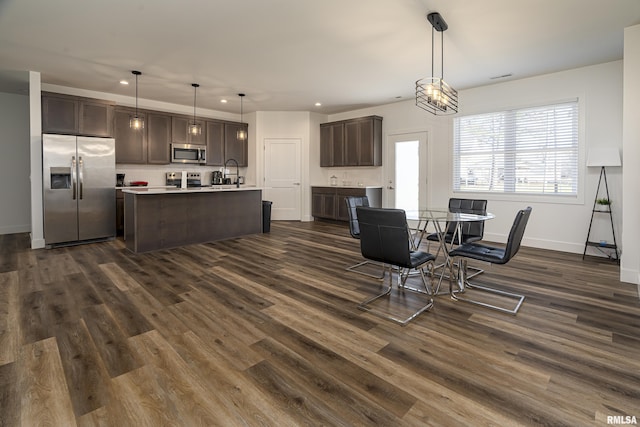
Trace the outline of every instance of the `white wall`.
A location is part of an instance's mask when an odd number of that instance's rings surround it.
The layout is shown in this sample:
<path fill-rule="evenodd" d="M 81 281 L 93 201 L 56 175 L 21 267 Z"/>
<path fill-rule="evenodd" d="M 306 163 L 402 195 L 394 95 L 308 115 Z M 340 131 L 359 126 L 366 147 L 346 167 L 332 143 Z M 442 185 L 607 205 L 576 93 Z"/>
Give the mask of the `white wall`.
<path fill-rule="evenodd" d="M 623 148 L 624 152 L 622 181 L 624 202 L 622 217 L 625 227 L 625 232 L 622 239 L 624 250 L 621 262 L 621 280 L 627 282 L 638 284 L 640 293 L 640 164 L 640 25 L 625 28 L 624 37 L 624 84 L 623 107 Z"/>
<path fill-rule="evenodd" d="M 577 253 L 583 252 L 599 171 L 587 169 L 584 160 L 587 146 L 610 145 L 622 147 L 622 60 L 604 64 L 466 90 L 460 92 L 460 115 L 580 98 L 582 112 L 581 165 L 585 180 L 579 198 L 564 199 L 559 203 L 548 197 L 519 197 L 515 200 L 504 196 L 485 194 L 452 193 L 452 116 L 434 116 L 416 107 L 413 99 L 402 102 L 329 116 L 330 121 L 369 115 L 383 116 L 383 135 L 385 146 L 391 134 L 424 131 L 428 132 L 429 161 L 428 188 L 428 204 L 439 207 L 446 206 L 450 196 L 487 197 L 489 211 L 496 215 L 496 219 L 486 222 L 485 239 L 505 242 L 517 210 L 530 205 L 533 211 L 524 240 L 524 245 Z M 617 237 L 620 245 L 622 207 L 621 168 L 613 168 L 607 171 L 614 212 Z M 594 240 L 612 239 L 604 235 L 611 229 L 604 224 L 594 224 Z M 384 177 L 385 158 L 383 155 L 383 167 L 377 172 L 381 182 Z M 326 181 L 331 173 L 329 169 L 318 172 Z"/>
<path fill-rule="evenodd" d="M 30 148 L 29 141 L 29 97 L 25 94 L 0 93 L 0 154 L 0 180 L 3 184 L 0 190 L 0 234 L 6 234 L 26 232 L 30 231 L 30 200 L 29 161 Z"/>

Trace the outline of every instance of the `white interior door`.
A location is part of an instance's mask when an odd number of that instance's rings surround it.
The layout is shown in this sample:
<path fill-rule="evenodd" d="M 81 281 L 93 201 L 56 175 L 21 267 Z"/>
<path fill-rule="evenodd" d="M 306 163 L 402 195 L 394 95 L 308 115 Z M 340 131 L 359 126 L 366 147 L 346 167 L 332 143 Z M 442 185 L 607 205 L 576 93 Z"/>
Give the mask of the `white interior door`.
<path fill-rule="evenodd" d="M 416 210 L 427 205 L 427 169 L 428 165 L 427 152 L 427 132 L 390 135 L 387 146 L 386 175 L 386 197 L 385 206 L 407 210 Z"/>
<path fill-rule="evenodd" d="M 263 199 L 272 201 L 272 220 L 301 220 L 301 139 L 275 139 L 267 138 L 264 143 L 265 151 L 265 162 L 264 167 L 265 175 Z"/>

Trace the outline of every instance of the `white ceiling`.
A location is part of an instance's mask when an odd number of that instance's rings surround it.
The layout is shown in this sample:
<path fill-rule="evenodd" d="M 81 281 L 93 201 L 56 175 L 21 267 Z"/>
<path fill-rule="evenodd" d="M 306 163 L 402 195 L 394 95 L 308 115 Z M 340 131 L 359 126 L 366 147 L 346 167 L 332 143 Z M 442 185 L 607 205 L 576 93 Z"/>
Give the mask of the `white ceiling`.
<path fill-rule="evenodd" d="M 413 98 L 415 80 L 431 75 L 431 26 L 426 19 L 427 12 L 438 11 L 450 26 L 444 34 L 444 78 L 457 90 L 621 59 L 623 51 L 623 28 L 640 23 L 640 0 L 204 0 L 0 0 L 0 69 L 40 71 L 44 83 L 133 96 L 136 87 L 118 84 L 123 79 L 134 81 L 130 70 L 140 70 L 139 98 L 193 106 L 193 82 L 199 83 L 197 107 L 238 113 L 240 92 L 245 92 L 244 111 L 315 111 L 328 114 Z M 226 105 L 219 102 L 222 98 L 230 99 Z M 436 54 L 440 52 L 437 33 Z M 511 77 L 491 79 L 510 73 Z"/>

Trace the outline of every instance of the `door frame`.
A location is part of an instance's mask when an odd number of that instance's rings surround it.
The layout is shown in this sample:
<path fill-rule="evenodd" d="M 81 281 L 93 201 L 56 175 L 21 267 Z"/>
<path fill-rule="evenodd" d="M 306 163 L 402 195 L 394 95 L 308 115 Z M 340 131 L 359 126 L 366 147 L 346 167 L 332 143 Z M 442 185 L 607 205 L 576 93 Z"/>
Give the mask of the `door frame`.
<path fill-rule="evenodd" d="M 387 135 L 387 140 L 385 156 L 385 161 L 386 167 L 384 168 L 383 187 L 386 191 L 383 192 L 383 207 L 395 207 L 395 191 L 388 187 L 395 187 L 395 144 L 402 141 L 419 140 L 419 154 L 421 159 L 419 176 L 422 184 L 425 185 L 420 187 L 419 202 L 421 206 L 427 206 L 429 201 L 429 173 L 430 155 L 429 136 L 430 132 L 427 130 L 417 130 L 413 131 L 399 132 Z"/>
<path fill-rule="evenodd" d="M 297 143 L 297 157 L 296 161 L 298 169 L 298 175 L 297 185 L 298 189 L 297 194 L 297 205 L 298 217 L 295 219 L 289 219 L 295 221 L 302 221 L 304 208 L 303 201 L 303 191 L 302 184 L 304 171 L 302 166 L 303 146 L 303 139 L 294 137 L 267 137 L 263 139 L 263 169 L 262 173 L 263 177 L 263 183 L 267 184 L 267 175 L 270 165 L 267 164 L 268 159 L 267 152 L 267 148 L 271 140 L 272 141 L 292 141 Z M 267 188 L 263 189 L 263 200 L 265 191 L 268 193 L 269 189 Z M 272 214 L 272 220 L 273 218 L 273 212 Z"/>

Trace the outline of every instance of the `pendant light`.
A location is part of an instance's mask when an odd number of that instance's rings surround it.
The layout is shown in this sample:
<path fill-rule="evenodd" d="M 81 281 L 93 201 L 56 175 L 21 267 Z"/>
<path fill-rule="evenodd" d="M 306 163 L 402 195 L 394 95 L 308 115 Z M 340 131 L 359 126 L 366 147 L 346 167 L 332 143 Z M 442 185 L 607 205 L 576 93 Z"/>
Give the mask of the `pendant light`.
<path fill-rule="evenodd" d="M 136 101 L 135 114 L 134 116 L 130 116 L 130 120 L 129 124 L 131 129 L 140 130 L 144 129 L 144 119 L 138 115 L 138 77 L 143 73 L 134 70 L 132 73 L 135 77 L 135 93 Z"/>
<path fill-rule="evenodd" d="M 432 43 L 431 60 L 432 71 L 431 76 L 417 81 L 416 84 L 416 105 L 421 108 L 435 115 L 453 114 L 458 112 L 458 95 L 457 91 L 449 86 L 443 79 L 444 57 L 443 32 L 448 29 L 448 25 L 439 13 L 434 12 L 427 15 L 428 20 L 432 26 L 432 35 L 431 39 Z M 435 78 L 434 67 L 434 31 L 441 32 L 441 76 Z"/>
<path fill-rule="evenodd" d="M 192 87 L 194 87 L 194 110 L 193 121 L 188 127 L 188 133 L 193 136 L 196 136 L 201 134 L 202 130 L 202 126 L 196 122 L 196 93 L 197 89 L 200 85 L 196 83 L 192 83 Z"/>
<path fill-rule="evenodd" d="M 237 132 L 237 140 L 240 141 L 245 141 L 247 138 L 247 132 L 244 127 L 243 118 L 243 99 L 245 95 L 244 93 L 239 93 L 238 96 L 240 97 L 241 107 L 241 127 Z"/>

